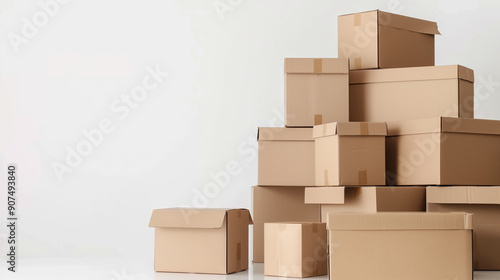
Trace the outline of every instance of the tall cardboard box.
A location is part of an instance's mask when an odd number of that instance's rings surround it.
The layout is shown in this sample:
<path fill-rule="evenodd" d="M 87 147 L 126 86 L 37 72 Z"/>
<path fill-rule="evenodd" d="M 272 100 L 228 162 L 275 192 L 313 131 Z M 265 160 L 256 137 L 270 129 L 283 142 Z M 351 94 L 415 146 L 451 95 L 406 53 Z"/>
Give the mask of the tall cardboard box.
<path fill-rule="evenodd" d="M 314 126 L 313 131 L 313 137 L 315 141 L 315 180 L 316 186 L 362 185 L 385 185 L 385 135 L 387 135 L 386 123 L 358 123 L 350 122 L 348 123 L 331 123 Z"/>
<path fill-rule="evenodd" d="M 330 280 L 358 280 L 362 279 L 407 280 L 441 280 L 445 279 L 464 280 L 473 280 L 472 259 L 472 215 L 464 213 L 400 213 L 352 214 L 330 214 L 328 218 L 329 242 L 329 258 Z"/>
<path fill-rule="evenodd" d="M 301 278 L 327 275 L 327 232 L 325 223 L 299 222 L 283 222 L 281 223 L 265 223 L 265 249 L 264 274 L 269 276 L 292 277 Z"/>
<path fill-rule="evenodd" d="M 368 186 L 366 187 L 314 187 L 305 189 L 305 204 L 316 204 L 320 205 L 321 213 L 321 221 L 327 223 L 327 215 L 330 213 L 365 213 L 388 212 L 426 212 L 426 187 L 419 186 L 411 187 Z"/>
<path fill-rule="evenodd" d="M 474 118 L 474 71 L 459 65 L 446 66 L 417 67 L 407 68 L 351 71 L 350 76 L 350 121 L 365 121 L 369 122 L 392 121 L 398 121 L 445 116 L 451 117 Z"/>
<path fill-rule="evenodd" d="M 314 171 L 314 141 L 312 137 L 312 128 L 265 128 L 261 127 L 258 131 L 258 184 L 262 186 L 315 186 Z"/>
<path fill-rule="evenodd" d="M 285 123 L 287 127 L 311 127 L 316 124 L 340 121 L 347 122 L 349 117 L 349 79 L 348 75 L 349 71 L 348 59 L 328 58 L 285 58 Z"/>
<path fill-rule="evenodd" d="M 304 193 L 305 187 L 268 187 L 254 186 L 252 189 L 252 198 L 254 223 L 253 230 L 253 263 L 260 263 L 264 261 L 264 223 L 269 222 L 288 222 L 292 221 L 303 222 L 320 222 L 320 205 L 304 204 Z"/>
<path fill-rule="evenodd" d="M 432 212 L 466 212 L 474 214 L 473 224 L 474 232 L 474 270 L 500 270 L 500 186 L 483 187 L 473 186 L 464 187 L 454 186 L 452 187 L 428 187 L 427 194 L 427 211 Z"/>
<path fill-rule="evenodd" d="M 155 265 L 155 271 L 162 272 L 176 272 L 222 274 L 228 274 L 248 269 L 248 226 L 253 223 L 249 211 L 245 209 L 191 209 L 173 208 L 171 209 L 157 209 L 153 211 L 149 226 L 155 228 Z"/>
<path fill-rule="evenodd" d="M 439 33 L 436 22 L 433 22 L 376 10 L 366 12 L 343 15 L 338 17 L 338 58 L 351 58 L 350 70 L 378 68 L 393 68 L 423 66 L 434 66 L 434 36 Z"/>
<path fill-rule="evenodd" d="M 397 122 L 388 122 L 388 131 L 389 135 L 386 139 L 387 184 L 397 185 L 500 185 L 500 121 L 443 117 Z"/>

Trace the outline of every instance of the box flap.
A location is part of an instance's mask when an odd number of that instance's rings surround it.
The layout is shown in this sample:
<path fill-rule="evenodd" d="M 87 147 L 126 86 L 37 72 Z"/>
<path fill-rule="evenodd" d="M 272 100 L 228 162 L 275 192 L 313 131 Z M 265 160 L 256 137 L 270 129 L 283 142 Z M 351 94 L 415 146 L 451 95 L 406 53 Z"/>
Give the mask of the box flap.
<path fill-rule="evenodd" d="M 249 210 L 247 209 L 228 209 L 227 212 L 231 212 L 234 211 L 239 212 L 241 213 L 237 216 L 240 217 L 240 215 L 246 215 L 248 218 L 248 223 L 249 225 L 253 224 L 253 221 Z"/>
<path fill-rule="evenodd" d="M 305 190 L 305 204 L 344 204 L 345 199 L 345 192 L 344 194 L 345 188 L 343 187 L 306 187 Z"/>
<path fill-rule="evenodd" d="M 474 74 L 473 70 L 459 65 L 451 65 L 447 66 L 433 66 L 411 67 L 399 68 L 381 69 L 363 70 L 351 71 L 349 75 L 349 83 L 352 84 L 380 83 L 391 82 L 405 82 L 410 81 L 431 80 L 454 79 L 462 79 L 470 82 L 474 82 Z"/>
<path fill-rule="evenodd" d="M 457 230 L 472 229 L 472 214 L 466 213 L 436 213 L 402 212 L 382 212 L 384 213 L 364 214 L 358 214 L 332 213 L 328 215 L 328 221 L 327 225 L 328 229 L 337 231 L 368 230 L 431 230 Z"/>
<path fill-rule="evenodd" d="M 297 128 L 269 127 L 258 127 L 257 140 L 260 141 L 313 141 L 312 134 L 312 128 Z"/>
<path fill-rule="evenodd" d="M 349 63 L 348 59 L 344 58 L 285 58 L 285 73 L 292 74 L 310 73 L 311 74 L 331 74 L 335 73 L 340 74 L 349 74 Z"/>
<path fill-rule="evenodd" d="M 149 223 L 149 227 L 176 228 L 213 228 L 211 229 L 221 228 L 225 219 L 226 213 L 229 209 L 204 209 L 172 208 L 167 209 L 154 209 Z"/>
<path fill-rule="evenodd" d="M 500 204 L 500 187 L 496 186 L 487 187 L 469 186 L 460 186 L 455 187 L 427 187 L 427 203 L 450 204 Z"/>
<path fill-rule="evenodd" d="M 437 24 L 436 22 L 429 21 L 415 18 L 406 16 L 399 15 L 378 10 L 378 21 L 379 25 L 387 26 L 400 29 L 421 33 L 435 35 L 440 35 Z"/>
<path fill-rule="evenodd" d="M 488 134 L 495 135 L 500 135 L 500 121 L 496 120 L 488 120 L 464 118 L 439 117 L 437 118 L 431 118 L 414 120 L 387 122 L 388 131 L 388 135 L 405 135 L 429 133 L 437 132 L 458 133 Z"/>
<path fill-rule="evenodd" d="M 369 136 L 383 136 L 387 135 L 387 127 L 385 122 L 334 122 L 325 124 L 317 125 L 313 127 L 313 138 L 316 138 L 334 135 L 347 136 L 356 136 L 360 135 Z"/>

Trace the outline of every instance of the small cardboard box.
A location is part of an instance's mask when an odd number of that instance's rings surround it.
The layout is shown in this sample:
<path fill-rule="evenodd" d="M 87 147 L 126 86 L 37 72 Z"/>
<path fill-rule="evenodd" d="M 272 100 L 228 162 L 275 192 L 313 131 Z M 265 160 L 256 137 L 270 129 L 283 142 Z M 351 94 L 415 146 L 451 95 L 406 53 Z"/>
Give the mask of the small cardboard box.
<path fill-rule="evenodd" d="M 327 232 L 325 223 L 288 222 L 282 223 L 265 223 L 265 232 L 264 236 L 265 240 L 264 274 L 269 276 L 292 277 L 301 278 L 327 275 Z"/>
<path fill-rule="evenodd" d="M 149 226 L 155 228 L 155 272 L 176 272 L 222 274 L 227 274 L 242 271 L 248 269 L 248 226 L 252 221 L 249 211 L 245 209 L 191 209 L 174 208 L 170 209 L 157 209 L 153 211 Z"/>
<path fill-rule="evenodd" d="M 328 218 L 329 242 L 329 258 L 330 280 L 357 280 L 361 279 L 408 280 L 441 280 L 445 279 L 464 280 L 473 280 L 472 259 L 472 214 L 462 213 L 400 213 L 352 214 L 330 214 Z"/>
<path fill-rule="evenodd" d="M 445 66 L 418 67 L 408 68 L 352 71 L 350 75 L 350 121 L 365 121 L 369 122 L 384 121 L 397 121 L 446 116 L 451 117 L 474 118 L 474 71 L 459 65 Z"/>
<path fill-rule="evenodd" d="M 500 270 L 500 186 L 482 187 L 473 186 L 465 187 L 454 187 L 428 187 L 427 192 L 427 212 L 466 212 L 474 214 L 473 224 L 474 232 L 474 270 Z"/>
<path fill-rule="evenodd" d="M 300 221 L 298 222 L 320 222 L 320 209 L 319 205 L 307 204 L 304 203 L 304 193 L 305 187 L 268 187 L 254 186 L 252 189 L 252 198 L 254 223 L 253 230 L 253 263 L 262 263 L 264 260 L 264 223 L 269 222 Z"/>
<path fill-rule="evenodd" d="M 343 122 L 347 122 L 349 118 L 349 80 L 348 76 L 349 70 L 348 59 L 328 58 L 321 58 L 317 59 L 309 58 L 285 58 L 285 123 L 287 127 L 311 127 L 317 124 L 339 121 Z"/>
<path fill-rule="evenodd" d="M 388 131 L 389 135 L 386 140 L 387 182 L 392 185 L 500 185 L 500 121 L 488 120 L 443 117 L 397 122 L 388 122 Z"/>
<path fill-rule="evenodd" d="M 426 187 L 419 186 L 417 187 L 407 187 L 371 186 L 369 187 L 314 187 L 305 189 L 305 204 L 319 204 L 321 208 L 321 221 L 326 223 L 328 213 L 365 213 L 388 212 L 410 212 L 417 211 L 426 212 Z"/>
<path fill-rule="evenodd" d="M 316 186 L 363 185 L 385 185 L 385 135 L 387 135 L 386 123 L 351 123 L 332 123 L 314 126 L 313 131 L 313 137 L 315 140 L 315 180 Z"/>
<path fill-rule="evenodd" d="M 315 186 L 314 171 L 314 140 L 312 137 L 312 128 L 265 128 L 261 127 L 258 131 L 258 144 L 259 148 L 258 155 L 258 184 L 261 186 Z"/>
<path fill-rule="evenodd" d="M 436 22 L 433 22 L 375 10 L 366 12 L 343 15 L 338 17 L 338 58 L 351 58 L 350 70 L 381 68 L 392 68 L 426 66 L 434 66 L 434 36 L 439 33 Z"/>

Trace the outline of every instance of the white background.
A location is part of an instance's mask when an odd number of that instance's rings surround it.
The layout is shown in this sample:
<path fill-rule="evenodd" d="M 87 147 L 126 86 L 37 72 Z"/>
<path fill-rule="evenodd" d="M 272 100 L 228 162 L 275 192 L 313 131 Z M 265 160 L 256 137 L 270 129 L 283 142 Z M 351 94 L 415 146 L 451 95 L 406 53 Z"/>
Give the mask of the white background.
<path fill-rule="evenodd" d="M 19 270 L 26 274 L 30 263 L 48 275 L 52 272 L 46 265 L 60 265 L 72 270 L 74 265 L 102 258 L 113 259 L 112 265 L 93 279 L 113 279 L 112 269 L 118 271 L 136 260 L 152 271 L 153 255 L 153 230 L 147 227 L 152 209 L 181 206 L 230 207 L 250 208 L 251 188 L 257 180 L 256 139 L 257 126 L 283 126 L 283 57 L 337 57 L 337 15 L 376 9 L 437 21 L 442 36 L 436 36 L 436 65 L 459 64 L 474 69 L 476 80 L 475 114 L 477 118 L 500 119 L 500 67 L 500 5 L 498 1 L 429 1 L 251 0 L 162 0 L 118 1 L 76 0 L 50 7 L 52 12 L 49 16 L 41 4 L 50 0 L 32 1 L 0 0 L 0 110 L 1 184 L 5 185 L 7 164 L 14 163 L 18 166 Z M 136 102 L 126 116 L 121 99 L 131 95 L 148 75 L 148 69 L 156 69 L 169 73 L 156 88 L 146 92 L 142 101 Z M 87 140 L 83 131 L 94 131 L 106 119 L 114 129 L 86 149 L 87 155 L 68 163 L 67 157 Z M 0 276 L 6 272 L 5 253 L 6 187 L 0 187 Z M 236 167 L 236 174 L 224 176 L 228 164 Z M 223 9 L 225 4 L 228 9 L 218 14 L 214 4 Z M 83 265 L 78 271 L 93 270 Z"/>

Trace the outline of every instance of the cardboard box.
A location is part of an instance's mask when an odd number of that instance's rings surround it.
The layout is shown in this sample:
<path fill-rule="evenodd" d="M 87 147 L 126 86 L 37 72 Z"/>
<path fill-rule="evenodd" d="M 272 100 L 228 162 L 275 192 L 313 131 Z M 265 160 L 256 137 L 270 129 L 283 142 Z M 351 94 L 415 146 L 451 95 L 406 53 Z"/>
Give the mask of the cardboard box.
<path fill-rule="evenodd" d="M 270 276 L 292 277 L 301 278 L 327 275 L 327 232 L 325 223 L 296 222 L 294 223 L 265 223 L 265 241 L 264 274 Z"/>
<path fill-rule="evenodd" d="M 389 136 L 386 140 L 387 180 L 390 185 L 500 185 L 500 128 L 500 121 L 491 120 L 469 119 L 441 117 L 409 121 L 394 122 L 388 123 Z"/>
<path fill-rule="evenodd" d="M 338 58 L 351 58 L 350 69 L 353 70 L 358 69 L 391 68 L 423 66 L 434 66 L 434 35 L 439 34 L 437 23 L 376 10 L 366 12 L 344 15 L 338 17 Z"/>
<path fill-rule="evenodd" d="M 315 141 L 315 180 L 316 186 L 360 185 L 385 185 L 385 135 L 387 135 L 386 123 L 351 123 L 332 123 L 314 126 L 313 131 L 313 137 Z"/>
<path fill-rule="evenodd" d="M 352 214 L 330 214 L 328 218 L 329 242 L 329 254 L 330 280 L 346 280 L 373 279 L 396 280 L 441 280 L 445 279 L 464 280 L 473 280 L 472 259 L 472 215 L 464 213 L 400 213 Z"/>
<path fill-rule="evenodd" d="M 248 269 L 248 226 L 252 221 L 249 211 L 245 209 L 189 209 L 174 208 L 170 209 L 157 209 L 153 211 L 149 226 L 155 228 L 155 272 L 178 272 L 224 274 L 232 273 Z"/>
<path fill-rule="evenodd" d="M 348 75 L 349 71 L 348 59 L 328 58 L 321 58 L 317 59 L 309 58 L 285 58 L 285 123 L 287 127 L 312 127 L 313 125 L 338 121 L 347 122 L 349 119 L 349 79 Z"/>
<path fill-rule="evenodd" d="M 260 127 L 258 131 L 258 144 L 259 148 L 258 155 L 258 184 L 262 186 L 315 186 L 314 171 L 314 141 L 312 137 L 312 128 L 264 128 Z"/>
<path fill-rule="evenodd" d="M 426 212 L 426 187 L 407 187 L 371 186 L 369 187 L 317 187 L 305 189 L 305 204 L 319 204 L 321 209 L 321 221 L 326 223 L 328 213 L 365 213 L 388 212 L 408 212 L 417 211 Z"/>
<path fill-rule="evenodd" d="M 474 214 L 473 224 L 474 232 L 474 270 L 500 270 L 500 186 L 484 187 L 470 186 L 468 187 L 429 187 L 427 191 L 427 211 L 432 212 L 466 212 Z"/>
<path fill-rule="evenodd" d="M 350 121 L 366 121 L 370 122 L 385 121 L 397 121 L 446 116 L 451 117 L 474 118 L 474 71 L 459 65 L 450 66 L 441 66 L 388 69 L 351 71 L 350 76 Z"/>
<path fill-rule="evenodd" d="M 291 221 L 306 222 L 320 222 L 320 205 L 304 204 L 304 193 L 305 187 L 268 187 L 254 186 L 252 189 L 252 198 L 254 223 L 253 230 L 253 263 L 260 263 L 264 261 L 264 223 L 269 222 L 287 222 Z"/>

